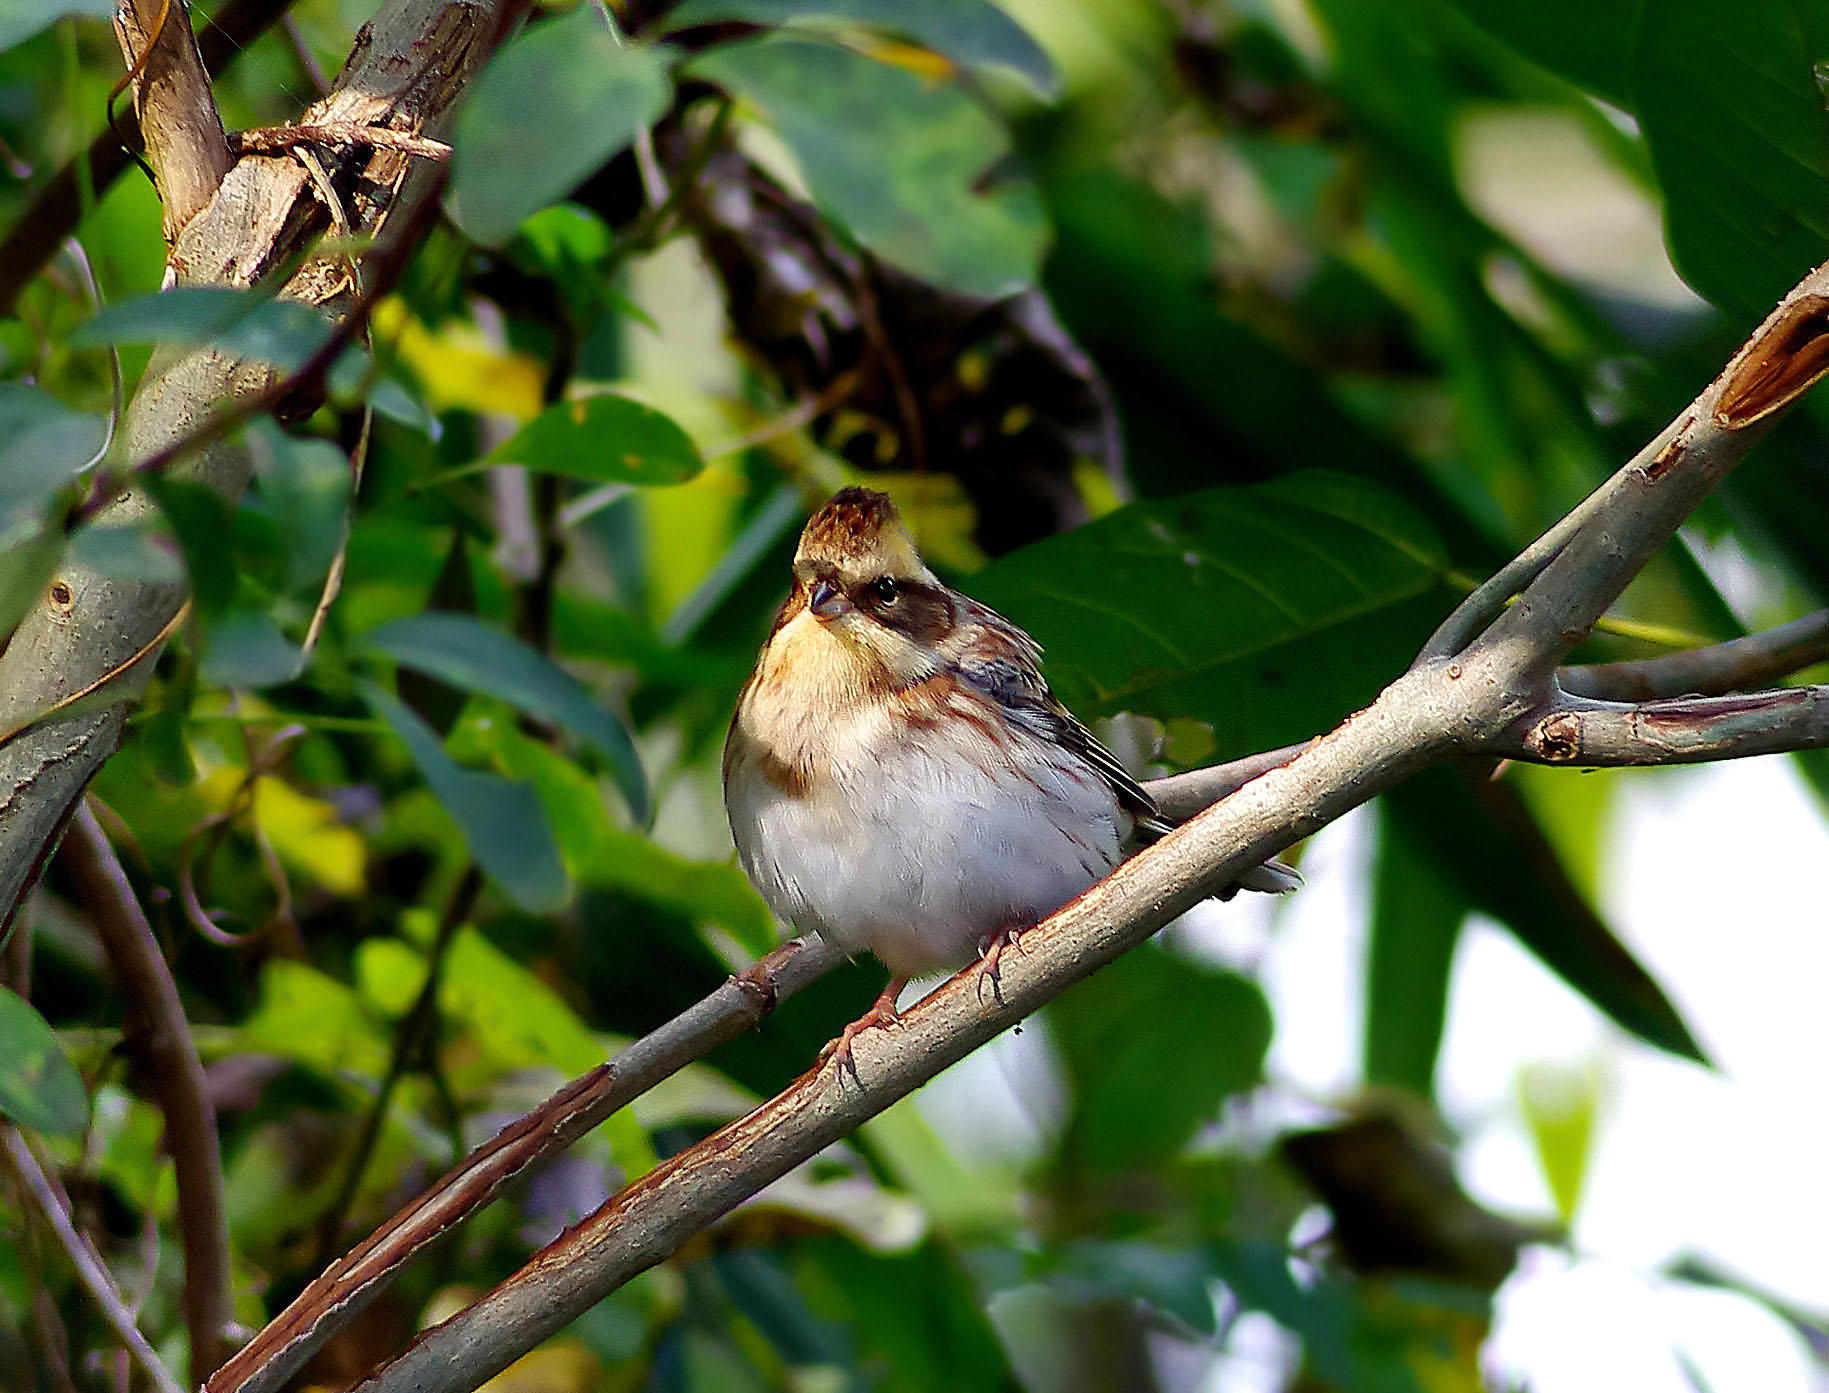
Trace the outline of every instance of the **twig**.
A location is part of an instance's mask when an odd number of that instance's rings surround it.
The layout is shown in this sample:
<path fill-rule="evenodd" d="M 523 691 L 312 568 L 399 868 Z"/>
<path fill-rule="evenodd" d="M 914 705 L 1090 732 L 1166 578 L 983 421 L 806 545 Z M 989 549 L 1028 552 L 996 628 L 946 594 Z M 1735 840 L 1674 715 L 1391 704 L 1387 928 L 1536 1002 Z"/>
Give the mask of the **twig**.
<path fill-rule="evenodd" d="M 396 150 L 417 157 L 439 162 L 449 161 L 452 147 L 445 142 L 412 133 L 378 126 L 349 123 L 314 123 L 250 129 L 230 134 L 228 138 L 231 147 L 242 153 L 276 151 L 311 145 L 336 146 L 366 146 Z"/>
<path fill-rule="evenodd" d="M 1493 751 L 1537 763 L 1591 767 L 1645 766 L 1716 761 L 1829 746 L 1829 686 L 1807 686 L 1750 694 L 1685 698 L 1630 704 L 1602 702 L 1580 697 L 1563 697 L 1547 713 L 1535 714 L 1509 740 L 1493 743 Z"/>
<path fill-rule="evenodd" d="M 440 918 L 435 938 L 426 955 L 426 976 L 416 1000 L 397 1028 L 389 1065 L 356 1141 L 335 1197 L 320 1219 L 318 1234 L 318 1263 L 326 1263 L 339 1244 L 342 1224 L 356 1196 L 399 1083 L 411 1063 L 424 1050 L 435 1027 L 438 994 L 444 960 L 459 927 L 470 917 L 484 880 L 475 861 L 466 864 Z"/>
<path fill-rule="evenodd" d="M 1143 785 L 1154 800 L 1162 817 L 1173 823 L 1184 821 L 1228 796 L 1249 781 L 1289 762 L 1309 747 L 1309 741 L 1219 764 L 1147 781 Z"/>
<path fill-rule="evenodd" d="M 171 972 L 122 866 L 92 810 L 85 804 L 76 813 L 60 854 L 81 901 L 87 908 L 131 1013 L 124 1046 L 139 1058 L 139 1075 L 153 1091 L 165 1119 L 165 1147 L 172 1158 L 176 1179 L 178 1215 L 185 1259 L 184 1307 L 190 1331 L 193 1371 L 199 1378 L 214 1370 L 227 1352 L 227 1331 L 233 1315 L 232 1266 L 224 1176 L 215 1115 L 202 1065 Z"/>
<path fill-rule="evenodd" d="M 1556 677 L 1565 694 L 1609 701 L 1649 701 L 1687 694 L 1716 695 L 1763 686 L 1820 661 L 1829 660 L 1829 610 L 1823 610 L 1764 632 L 1700 648 L 1649 659 L 1563 668 Z"/>
<path fill-rule="evenodd" d="M 97 1253 L 77 1230 L 60 1196 L 17 1127 L 0 1121 L 0 1151 L 41 1210 L 75 1269 L 78 1278 L 103 1318 L 158 1393 L 183 1393 L 181 1386 L 162 1362 L 137 1326 L 119 1290 Z"/>
<path fill-rule="evenodd" d="M 516 1121 L 325 1271 L 208 1382 L 207 1393 L 272 1393 L 283 1386 L 321 1346 L 387 1287 L 412 1257 L 495 1196 L 505 1184 L 543 1164 L 651 1087 L 758 1023 L 771 1009 L 843 961 L 843 955 L 819 940 L 795 940 L 770 954 L 742 978 L 734 978 L 683 1013 L 623 1050 L 616 1058 L 567 1085 L 538 1109 Z"/>

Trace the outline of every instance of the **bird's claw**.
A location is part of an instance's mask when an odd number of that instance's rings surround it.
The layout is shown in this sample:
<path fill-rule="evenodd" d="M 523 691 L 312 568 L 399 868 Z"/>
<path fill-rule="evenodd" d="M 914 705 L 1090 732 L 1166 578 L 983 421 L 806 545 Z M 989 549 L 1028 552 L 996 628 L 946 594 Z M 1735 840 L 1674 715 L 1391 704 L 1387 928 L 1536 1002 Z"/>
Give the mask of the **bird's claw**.
<path fill-rule="evenodd" d="M 994 1001 L 1002 1005 L 1000 978 L 1002 956 L 1007 948 L 1014 948 L 1017 952 L 1026 956 L 1026 950 L 1019 941 L 1027 925 L 1010 925 L 981 939 L 978 946 L 980 955 L 977 971 L 976 992 L 978 999 L 982 1004 L 984 987 L 989 983 Z"/>

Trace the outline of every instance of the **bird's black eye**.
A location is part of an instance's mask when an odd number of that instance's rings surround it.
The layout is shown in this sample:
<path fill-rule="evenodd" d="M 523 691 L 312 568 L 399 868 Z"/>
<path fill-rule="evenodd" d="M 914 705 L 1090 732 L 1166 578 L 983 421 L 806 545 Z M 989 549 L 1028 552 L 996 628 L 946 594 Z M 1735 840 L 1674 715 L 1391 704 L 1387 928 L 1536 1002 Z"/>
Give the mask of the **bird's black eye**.
<path fill-rule="evenodd" d="M 887 607 L 895 604 L 899 596 L 899 587 L 894 578 L 889 576 L 883 576 L 872 582 L 869 588 L 873 600 L 880 606 Z"/>

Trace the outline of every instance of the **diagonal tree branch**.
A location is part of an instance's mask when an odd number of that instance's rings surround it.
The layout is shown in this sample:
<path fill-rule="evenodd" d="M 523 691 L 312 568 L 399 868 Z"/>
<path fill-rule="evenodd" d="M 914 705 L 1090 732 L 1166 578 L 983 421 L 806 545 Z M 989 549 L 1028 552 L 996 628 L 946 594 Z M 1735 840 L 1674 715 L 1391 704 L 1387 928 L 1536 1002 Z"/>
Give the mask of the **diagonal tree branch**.
<path fill-rule="evenodd" d="M 1166 836 L 1024 936 L 1025 954 L 1004 956 L 995 979 L 968 968 L 908 1012 L 897 1029 L 864 1031 L 853 1043 L 857 1075 L 823 1064 L 745 1117 L 663 1164 L 539 1254 L 507 1281 L 420 1339 L 357 1386 L 364 1393 L 455 1393 L 475 1387 L 637 1273 L 675 1254 L 693 1234 L 1094 970 L 1134 946 L 1219 885 L 1421 769 L 1456 754 L 1505 753 L 1534 721 L 1563 712 L 1569 701 L 1554 684 L 1557 666 L 1634 575 L 1782 411 L 1823 374 L 1815 347 L 1829 272 L 1819 269 L 1794 291 L 1690 409 L 1504 575 L 1504 584 L 1469 598 L 1412 667 L 1365 710 Z M 1693 741 L 1723 748 L 1736 714 L 1726 703 L 1757 703 L 1759 719 L 1782 724 L 1815 697 L 1700 698 Z"/>
<path fill-rule="evenodd" d="M 221 1149 L 203 1069 L 171 972 L 122 867 L 92 811 L 85 805 L 78 810 L 62 850 L 62 859 L 92 920 L 130 1009 L 126 1048 L 139 1057 L 139 1075 L 157 1098 L 165 1120 L 165 1145 L 173 1161 L 185 1266 L 183 1302 L 190 1333 L 192 1373 L 200 1377 L 215 1369 L 226 1355 L 233 1304 L 231 1253 Z"/>

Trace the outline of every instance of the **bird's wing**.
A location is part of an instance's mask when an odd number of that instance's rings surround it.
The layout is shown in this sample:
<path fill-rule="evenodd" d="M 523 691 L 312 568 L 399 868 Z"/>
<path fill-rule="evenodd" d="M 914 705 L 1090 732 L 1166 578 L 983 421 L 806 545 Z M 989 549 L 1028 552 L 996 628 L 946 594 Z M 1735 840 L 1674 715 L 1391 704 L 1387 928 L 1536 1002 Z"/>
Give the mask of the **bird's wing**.
<path fill-rule="evenodd" d="M 1169 825 L 1161 821 L 1153 799 L 1111 751 L 1057 699 L 1039 670 L 1040 647 L 1025 633 L 986 608 L 973 603 L 974 617 L 984 630 L 975 644 L 960 657 L 958 670 L 962 679 L 997 703 L 1018 723 L 1075 753 L 1107 781 L 1122 809 L 1134 819 L 1140 832 L 1153 838 L 1169 830 Z"/>

